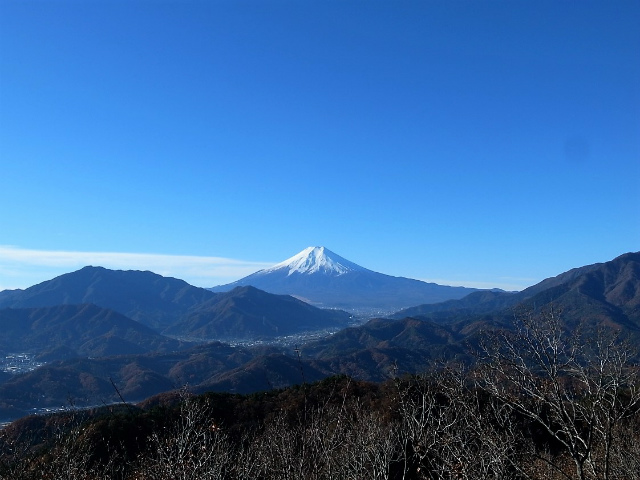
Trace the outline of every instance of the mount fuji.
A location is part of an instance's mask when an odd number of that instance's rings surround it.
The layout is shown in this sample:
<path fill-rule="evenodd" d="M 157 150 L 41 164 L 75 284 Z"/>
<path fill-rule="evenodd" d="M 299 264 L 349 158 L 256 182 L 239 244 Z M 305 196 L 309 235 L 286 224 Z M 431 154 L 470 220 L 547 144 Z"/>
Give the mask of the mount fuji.
<path fill-rule="evenodd" d="M 307 248 L 292 257 L 269 268 L 261 270 L 232 283 L 211 288 L 215 292 L 228 291 L 238 286 L 252 286 L 270 293 L 291 295 L 315 306 L 326 308 L 337 308 L 351 311 L 356 313 L 382 315 L 394 312 L 406 307 L 461 298 L 477 290 L 472 288 L 445 286 L 402 277 L 396 277 L 376 272 L 360 266 L 340 256 L 326 248 L 321 246 Z"/>

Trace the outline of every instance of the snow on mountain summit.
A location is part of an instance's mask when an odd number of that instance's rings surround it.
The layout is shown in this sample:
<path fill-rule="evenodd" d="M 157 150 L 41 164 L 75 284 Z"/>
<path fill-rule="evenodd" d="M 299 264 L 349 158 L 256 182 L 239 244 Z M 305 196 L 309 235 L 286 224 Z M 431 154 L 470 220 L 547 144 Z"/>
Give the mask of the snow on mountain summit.
<path fill-rule="evenodd" d="M 397 311 L 412 306 L 461 298 L 476 290 L 462 287 L 443 286 L 408 278 L 391 276 L 376 272 L 360 266 L 321 246 L 307 248 L 288 259 L 229 284 L 211 288 L 215 292 L 227 292 L 239 286 L 249 285 L 267 292 L 282 295 L 290 295 L 313 305 L 328 308 L 346 309 L 362 313 L 380 315 Z"/>
<path fill-rule="evenodd" d="M 282 270 L 288 270 L 287 276 L 295 273 L 304 274 L 322 273 L 334 275 L 340 275 L 354 271 L 365 271 L 368 270 L 358 265 L 343 258 L 324 247 L 309 247 L 294 256 L 263 271 L 260 273 L 269 273 Z"/>

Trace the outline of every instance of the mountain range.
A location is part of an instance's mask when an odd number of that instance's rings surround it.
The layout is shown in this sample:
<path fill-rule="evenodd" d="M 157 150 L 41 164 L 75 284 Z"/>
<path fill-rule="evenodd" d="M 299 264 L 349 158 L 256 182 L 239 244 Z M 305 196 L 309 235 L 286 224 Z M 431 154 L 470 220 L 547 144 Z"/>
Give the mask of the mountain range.
<path fill-rule="evenodd" d="M 7 290 L 0 292 L 0 307 L 26 308 L 89 303 L 113 310 L 156 330 L 160 330 L 179 321 L 185 314 L 198 305 L 212 299 L 215 295 L 205 289 L 194 287 L 182 280 L 162 276 L 146 271 L 129 271 L 111 270 L 101 267 L 87 266 L 77 271 L 62 275 L 23 290 Z"/>
<path fill-rule="evenodd" d="M 164 330 L 165 335 L 183 335 L 187 334 L 191 337 L 212 339 L 245 338 L 252 339 L 289 335 L 307 331 L 321 330 L 347 325 L 352 317 L 348 313 L 340 310 L 330 310 L 317 308 L 291 296 L 271 294 L 250 286 L 235 287 L 231 292 L 220 293 L 208 301 L 200 304 L 180 321 Z"/>
<path fill-rule="evenodd" d="M 48 351 L 56 351 L 60 347 L 81 354 L 95 354 L 88 344 L 89 338 L 96 346 L 108 338 L 113 347 L 109 354 L 122 354 L 155 350 L 161 345 L 177 347 L 182 344 L 165 336 L 189 341 L 230 340 L 253 340 L 346 326 L 352 317 L 344 311 L 320 309 L 289 296 L 270 294 L 251 287 L 238 287 L 229 292 L 218 293 L 192 286 L 181 280 L 161 276 L 151 272 L 110 270 L 102 267 L 85 267 L 80 270 L 66 274 L 23 290 L 7 290 L 0 293 L 0 325 L 9 325 L 0 344 L 0 352 L 14 351 L 19 347 L 33 350 L 39 344 L 37 338 L 49 339 Z M 67 333 L 50 335 L 44 332 L 56 329 Z M 30 320 L 39 317 L 47 319 L 40 321 Z"/>
<path fill-rule="evenodd" d="M 16 309 L 12 308 L 0 309 L 0 320 L 3 330 L 0 340 L 0 352 L 37 352 L 39 360 L 47 360 L 79 356 L 95 357 L 122 354 L 138 354 L 154 351 L 164 352 L 177 350 L 183 346 L 181 342 L 161 335 L 146 326 L 112 310 L 99 307 L 93 304 L 59 305 L 48 307 Z"/>
<path fill-rule="evenodd" d="M 564 317 L 596 322 L 609 320 L 625 324 L 632 328 L 640 324 L 640 252 L 623 254 L 609 262 L 575 268 L 515 293 L 497 292 L 474 292 L 463 299 L 434 304 L 423 304 L 396 312 L 390 317 L 398 319 L 407 317 L 428 318 L 436 319 L 442 316 L 449 318 L 466 315 L 500 311 L 516 305 L 526 305 L 532 308 L 552 304 L 563 311 Z"/>
<path fill-rule="evenodd" d="M 340 256 L 326 248 L 320 246 L 307 248 L 290 258 L 269 268 L 254 273 L 232 283 L 211 288 L 215 292 L 228 291 L 238 286 L 252 286 L 270 293 L 291 295 L 313 305 L 325 308 L 336 308 L 371 315 L 385 315 L 409 307 L 421 304 L 441 302 L 452 299 L 459 299 L 477 290 L 473 288 L 446 286 L 403 277 L 396 277 L 376 272 L 360 266 Z"/>
<path fill-rule="evenodd" d="M 72 396 L 80 405 L 119 401 L 114 385 L 127 400 L 138 400 L 188 383 L 194 391 L 214 390 L 246 393 L 320 379 L 333 374 L 344 374 L 364 380 L 379 381 L 394 375 L 424 371 L 433 361 L 453 359 L 472 363 L 471 350 L 488 330 L 513 328 L 513 317 L 520 310 L 535 311 L 552 307 L 561 313 L 564 327 L 570 332 L 578 326 L 587 334 L 601 328 L 612 328 L 631 340 L 631 345 L 640 345 L 640 252 L 624 254 L 608 262 L 579 267 L 543 281 L 520 292 L 476 291 L 460 299 L 418 305 L 384 318 L 373 318 L 364 324 L 348 326 L 348 315 L 341 311 L 317 309 L 290 296 L 278 296 L 245 285 L 220 294 L 146 272 L 116 272 L 92 266 L 25 290 L 0 292 L 0 324 L 5 332 L 0 347 L 10 352 L 13 347 L 40 354 L 46 365 L 17 375 L 0 375 L 0 417 L 15 418 L 35 407 L 59 406 Z M 215 342 L 199 345 L 175 339 L 185 333 L 214 338 L 251 332 L 254 338 L 276 338 L 287 331 L 302 332 L 306 327 L 322 329 L 329 325 L 342 330 L 292 347 L 271 345 L 241 346 Z M 298 269 L 310 266 L 317 270 L 304 275 L 316 275 L 325 267 L 335 270 L 349 265 L 328 254 L 317 256 L 323 260 L 308 265 L 302 257 Z M 169 314 L 154 308 L 154 296 L 158 296 L 157 305 L 169 304 Z M 114 284 L 120 295 L 107 291 Z M 136 302 L 137 291 L 143 300 Z"/>

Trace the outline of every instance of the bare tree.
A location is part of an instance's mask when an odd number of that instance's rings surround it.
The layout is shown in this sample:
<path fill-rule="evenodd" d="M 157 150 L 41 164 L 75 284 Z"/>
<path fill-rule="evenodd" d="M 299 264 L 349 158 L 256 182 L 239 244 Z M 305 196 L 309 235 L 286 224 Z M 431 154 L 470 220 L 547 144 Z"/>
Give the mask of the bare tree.
<path fill-rule="evenodd" d="M 52 445 L 45 457 L 34 467 L 32 473 L 37 474 L 38 478 L 56 480 L 87 480 L 97 478 L 96 473 L 92 467 L 91 456 L 92 449 L 84 432 L 84 427 L 80 419 L 74 411 L 69 414 L 54 417 Z"/>
<path fill-rule="evenodd" d="M 640 397 L 636 367 L 630 363 L 632 357 L 628 346 L 614 334 L 599 329 L 594 339 L 588 338 L 575 329 L 571 334 L 565 331 L 558 312 L 551 309 L 539 313 L 527 312 L 516 317 L 517 332 L 500 332 L 482 346 L 483 365 L 477 378 L 479 386 L 539 427 L 570 457 L 574 466 L 574 473 L 566 469 L 561 457 L 539 455 L 540 460 L 547 462 L 562 478 L 595 479 L 621 478 L 619 469 L 623 467 L 618 456 L 621 438 L 619 430 L 622 422 L 637 413 Z"/>
<path fill-rule="evenodd" d="M 141 466 L 135 478 L 154 480 L 186 480 L 190 479 L 217 480 L 223 478 L 232 460 L 232 449 L 227 437 L 219 425 L 214 422 L 209 414 L 207 400 L 195 398 L 183 389 L 181 395 L 178 418 L 160 431 L 154 431 L 151 437 L 152 452 L 140 459 Z"/>
<path fill-rule="evenodd" d="M 522 453 L 526 451 L 526 445 L 514 427 L 512 408 L 495 403 L 492 398 L 480 395 L 469 380 L 465 369 L 460 364 L 410 378 L 399 384 L 398 407 L 402 423 L 401 436 L 405 454 L 404 478 L 439 479 L 494 479 L 526 477 L 521 467 Z"/>
<path fill-rule="evenodd" d="M 14 432 L 9 432 L 4 428 L 0 430 L 0 480 L 24 480 L 28 478 L 28 464 L 31 463 L 33 455 L 32 450 L 32 439 L 27 437 L 23 431 L 17 434 Z"/>
<path fill-rule="evenodd" d="M 337 457 L 337 463 L 342 466 L 342 478 L 357 480 L 364 478 L 381 480 L 390 478 L 390 468 L 393 463 L 401 458 L 399 423 L 391 419 L 385 419 L 380 412 L 372 411 L 358 401 L 353 407 L 352 414 L 344 417 L 347 423 L 346 437 Z"/>
<path fill-rule="evenodd" d="M 249 458 L 254 466 L 254 478 L 262 478 L 266 479 L 277 478 L 282 480 L 304 478 L 305 470 L 305 453 L 300 430 L 292 428 L 285 412 L 280 412 L 267 422 L 263 430 L 254 439 L 249 448 L 251 452 Z"/>
<path fill-rule="evenodd" d="M 388 479 L 390 463 L 398 456 L 397 424 L 384 420 L 378 412 L 368 410 L 357 397 L 350 396 L 349 381 L 346 386 L 341 384 L 341 392 L 333 391 L 326 397 L 304 404 L 302 411 L 290 411 L 283 409 L 265 421 L 263 428 L 258 431 L 250 443 L 241 450 L 237 468 L 238 478 L 281 479 Z"/>

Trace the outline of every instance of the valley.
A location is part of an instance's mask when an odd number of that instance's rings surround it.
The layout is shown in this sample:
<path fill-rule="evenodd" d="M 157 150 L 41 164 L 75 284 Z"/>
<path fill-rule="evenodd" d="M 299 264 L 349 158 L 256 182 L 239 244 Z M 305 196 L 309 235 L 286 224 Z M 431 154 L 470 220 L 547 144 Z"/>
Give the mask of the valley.
<path fill-rule="evenodd" d="M 0 371 L 0 418 L 15 419 L 35 409 L 57 408 L 73 396 L 78 407 L 118 402 L 113 383 L 128 401 L 137 401 L 188 384 L 194 392 L 211 391 L 245 393 L 285 387 L 342 373 L 366 381 L 382 382 L 392 374 L 416 374 L 441 361 L 474 362 L 473 351 L 488 332 L 511 329 L 516 312 L 552 308 L 561 310 L 565 329 L 595 332 L 606 326 L 637 342 L 640 334 L 640 254 L 631 252 L 606 263 L 579 267 L 518 292 L 473 291 L 461 298 L 422 304 L 387 315 L 357 316 L 338 309 L 320 309 L 286 294 L 270 293 L 251 286 L 235 285 L 230 291 L 219 292 L 193 287 L 182 281 L 147 272 L 113 271 L 98 267 L 87 267 L 21 291 L 0 292 L 0 320 L 4 333 L 0 341 L 0 352 L 30 352 L 17 355 L 4 354 L 3 367 Z M 325 249 L 310 248 L 260 275 L 262 281 L 275 271 L 275 285 L 282 285 L 282 267 L 304 277 L 304 289 L 316 281 L 326 292 L 350 298 L 344 283 L 331 283 L 350 272 L 365 270 Z M 353 288 L 360 293 L 371 287 L 370 303 L 381 297 L 373 282 Z M 381 302 L 376 312 L 385 308 Z"/>
<path fill-rule="evenodd" d="M 339 309 L 321 309 L 288 295 L 239 284 L 225 292 L 214 292 L 148 272 L 115 271 L 90 266 L 21 291 L 0 292 L 1 341 L 0 380 L 0 474 L 19 479 L 18 472 L 49 472 L 57 479 L 72 465 L 81 465 L 93 479 L 111 477 L 117 465 L 119 479 L 135 479 L 157 468 L 160 476 L 179 465 L 185 473 L 226 471 L 224 478 L 283 478 L 272 469 L 284 467 L 304 479 L 320 471 L 326 479 L 338 472 L 368 479 L 378 467 L 390 473 L 382 478 L 419 478 L 423 468 L 473 472 L 473 476 L 495 471 L 509 472 L 505 478 L 557 478 L 540 472 L 546 447 L 539 440 L 557 444 L 555 456 L 548 461 L 565 478 L 571 478 L 570 459 L 583 454 L 563 447 L 567 430 L 580 442 L 585 427 L 599 444 L 591 459 L 595 466 L 607 462 L 620 472 L 640 472 L 640 466 L 627 461 L 640 451 L 640 438 L 631 433 L 639 420 L 640 304 L 640 253 L 627 253 L 605 263 L 577 267 L 518 292 L 475 290 L 462 297 L 418 305 L 386 315 L 358 316 Z M 306 257 L 295 256 L 295 272 L 330 289 L 333 277 L 347 274 L 323 251 L 308 248 Z M 573 415 L 548 418 L 537 413 L 540 406 L 524 394 L 513 397 L 514 388 L 544 399 L 544 409 L 569 405 Z M 585 392 L 612 408 L 585 409 Z M 614 422 L 609 438 L 600 436 L 597 422 Z M 478 465 L 478 455 L 493 457 L 491 466 Z M 248 457 L 257 463 L 249 477 L 244 469 Z M 357 465 L 351 461 L 363 452 L 373 455 Z M 615 443 L 616 449 L 608 457 L 599 450 Z M 555 395 L 546 390 L 549 380 L 559 386 Z M 342 282 L 333 293 L 349 294 Z M 370 302 L 380 295 L 373 287 Z M 322 453 L 329 444 L 332 454 Z"/>

